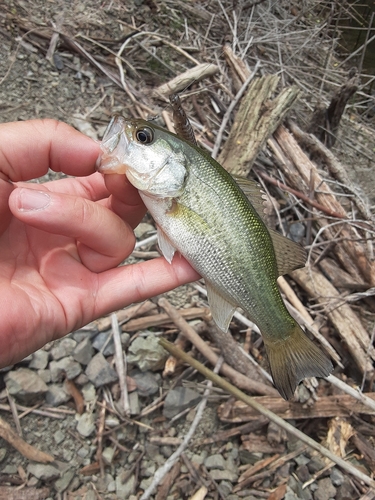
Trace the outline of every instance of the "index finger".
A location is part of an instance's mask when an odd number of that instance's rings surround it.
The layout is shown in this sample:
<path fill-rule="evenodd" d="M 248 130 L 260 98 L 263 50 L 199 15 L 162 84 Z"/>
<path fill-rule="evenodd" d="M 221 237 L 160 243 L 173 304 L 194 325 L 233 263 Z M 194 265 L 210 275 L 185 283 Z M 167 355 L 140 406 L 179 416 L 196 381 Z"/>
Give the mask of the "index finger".
<path fill-rule="evenodd" d="M 79 132 L 65 123 L 50 119 L 43 119 L 0 124 L 0 175 L 5 180 L 19 181 L 32 179 L 45 175 L 49 168 L 57 172 L 63 172 L 68 175 L 81 176 L 89 175 L 95 171 L 95 163 L 101 149 L 93 140 Z"/>

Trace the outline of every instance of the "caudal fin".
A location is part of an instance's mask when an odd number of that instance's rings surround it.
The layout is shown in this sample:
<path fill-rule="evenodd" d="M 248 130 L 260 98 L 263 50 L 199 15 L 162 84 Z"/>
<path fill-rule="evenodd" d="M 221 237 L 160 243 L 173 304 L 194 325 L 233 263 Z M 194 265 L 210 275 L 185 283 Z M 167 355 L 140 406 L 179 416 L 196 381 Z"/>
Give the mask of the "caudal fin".
<path fill-rule="evenodd" d="M 322 352 L 305 334 L 300 327 L 296 324 L 291 333 L 288 339 L 275 342 L 265 342 L 270 368 L 275 386 L 283 398 L 287 400 L 292 397 L 297 386 L 305 377 L 327 377 L 333 369 L 332 363 Z"/>

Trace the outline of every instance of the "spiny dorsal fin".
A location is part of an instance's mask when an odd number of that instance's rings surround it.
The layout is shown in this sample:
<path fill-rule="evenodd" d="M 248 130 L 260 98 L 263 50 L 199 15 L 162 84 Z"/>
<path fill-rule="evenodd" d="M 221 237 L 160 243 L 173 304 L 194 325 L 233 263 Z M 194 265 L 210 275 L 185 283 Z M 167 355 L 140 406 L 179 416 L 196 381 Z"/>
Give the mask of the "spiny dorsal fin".
<path fill-rule="evenodd" d="M 275 252 L 279 277 L 294 270 L 305 266 L 307 255 L 306 251 L 303 246 L 289 239 L 272 229 L 268 228 L 273 244 Z"/>
<path fill-rule="evenodd" d="M 267 195 L 261 188 L 259 184 L 255 181 L 240 176 L 232 175 L 237 184 L 249 200 L 251 204 L 255 209 L 259 216 L 262 218 L 263 222 L 267 223 L 266 217 L 264 213 L 266 199 Z"/>

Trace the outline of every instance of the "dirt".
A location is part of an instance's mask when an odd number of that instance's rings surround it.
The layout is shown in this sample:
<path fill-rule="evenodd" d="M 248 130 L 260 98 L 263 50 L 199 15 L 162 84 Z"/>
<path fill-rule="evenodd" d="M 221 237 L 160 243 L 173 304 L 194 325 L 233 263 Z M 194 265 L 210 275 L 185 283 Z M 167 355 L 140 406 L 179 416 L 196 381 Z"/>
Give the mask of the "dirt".
<path fill-rule="evenodd" d="M 49 117 L 64 121 L 99 139 L 113 113 L 138 114 L 141 108 L 146 114 L 160 114 L 167 106 L 167 102 L 152 98 L 152 89 L 195 64 L 171 46 L 152 40 L 151 32 L 182 48 L 199 62 L 220 63 L 220 76 L 202 85 L 197 99 L 213 130 L 217 131 L 224 112 L 235 93 L 235 87 L 225 63 L 221 49 L 224 42 L 232 42 L 238 36 L 243 48 L 250 38 L 245 28 L 254 13 L 239 2 L 223 2 L 230 24 L 217 2 L 179 2 L 152 0 L 136 0 L 132 2 L 83 0 L 78 2 L 46 2 L 38 0 L 31 2 L 4 0 L 0 14 L 0 38 L 2 49 L 0 61 L 0 121 L 5 122 Z M 88 491 L 100 491 L 100 498 L 120 498 L 113 492 L 108 492 L 108 485 L 98 471 L 88 476 L 78 475 L 78 470 L 95 461 L 96 439 L 77 438 L 75 417 L 71 414 L 61 421 L 28 414 L 22 421 L 25 440 L 47 451 L 58 446 L 58 461 L 72 466 L 77 472 L 66 491 L 70 492 L 68 498 L 89 498 Z M 358 104 L 361 96 L 351 104 L 341 126 L 339 140 L 333 151 L 344 164 L 349 165 L 348 173 L 370 200 L 370 204 L 375 205 L 375 177 L 373 173 L 375 146 L 374 119 L 370 112 L 374 103 L 368 96 L 368 90 L 363 88 L 367 109 Z M 122 88 L 69 45 L 61 36 L 51 64 L 45 57 L 53 32 L 53 26 L 81 45 L 118 79 L 119 71 L 113 55 L 134 31 L 144 31 L 143 35 L 130 40 L 123 51 L 125 76 L 136 98 L 134 103 Z M 312 77 L 301 85 L 306 91 L 295 111 L 298 120 L 303 126 L 318 97 L 319 89 Z M 277 69 L 272 42 L 264 38 L 250 51 L 249 64 L 260 58 L 267 73 Z M 193 440 L 197 442 L 225 425 L 217 421 L 216 404 L 211 404 Z M 19 466 L 27 470 L 28 461 L 6 444 L 6 458 L 0 465 L 1 481 L 6 484 L 4 469 L 13 465 L 15 476 L 20 473 Z M 232 438 L 231 442 L 204 448 L 205 454 L 224 453 L 227 460 L 234 460 L 241 445 L 240 438 Z M 191 287 L 182 287 L 166 295 L 176 307 L 184 307 L 195 293 Z M 272 475 L 258 489 L 259 497 L 252 491 L 246 498 L 267 498 L 276 487 L 277 480 Z M 121 467 L 132 468 L 132 458 L 127 457 L 106 469 L 115 481 Z M 134 446 L 137 441 L 147 448 L 148 437 L 143 428 L 137 429 L 128 441 Z M 56 493 L 50 482 L 37 481 L 30 476 L 22 483 L 29 486 L 51 485 L 51 499 Z M 325 86 L 323 99 L 327 100 L 337 85 L 337 79 L 345 80 L 343 74 Z M 241 12 L 242 27 L 234 37 L 233 9 Z M 176 424 L 175 433 L 182 437 L 190 425 L 189 420 Z M 295 84 L 299 73 L 286 73 L 286 84 Z M 192 493 L 192 485 L 181 485 L 181 499 Z M 280 3 L 275 8 L 280 19 L 290 11 Z M 255 452 L 246 457 L 254 463 L 265 454 Z M 56 431 L 64 432 L 64 441 L 57 444 Z M 288 482 L 289 500 L 298 496 Z M 313 498 L 314 489 L 307 490 L 305 498 Z M 308 72 L 313 68 L 311 60 L 306 56 Z M 350 498 L 360 498 L 347 486 Z M 187 100 L 187 111 L 195 111 L 193 105 Z M 10 414 L 2 413 L 3 418 L 12 423 Z M 181 470 L 182 476 L 187 475 L 186 461 Z M 212 144 L 213 135 L 207 132 L 207 142 Z M 311 28 L 311 21 L 306 14 L 304 22 Z M 153 474 L 141 469 L 140 477 Z M 290 462 L 292 473 L 299 465 Z M 214 487 L 214 493 L 206 498 L 218 498 Z M 140 487 L 132 498 L 139 498 Z M 155 424 L 145 419 L 144 424 Z M 128 429 L 130 435 L 134 426 Z"/>

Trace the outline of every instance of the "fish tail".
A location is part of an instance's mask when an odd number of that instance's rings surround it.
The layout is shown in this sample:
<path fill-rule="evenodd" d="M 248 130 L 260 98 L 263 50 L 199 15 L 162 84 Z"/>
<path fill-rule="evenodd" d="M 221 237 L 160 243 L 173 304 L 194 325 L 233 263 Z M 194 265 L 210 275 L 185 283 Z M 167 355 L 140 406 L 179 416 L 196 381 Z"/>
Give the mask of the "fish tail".
<path fill-rule="evenodd" d="M 265 343 L 267 353 L 271 372 L 275 386 L 283 398 L 288 400 L 292 397 L 297 386 L 305 377 L 327 377 L 333 369 L 332 363 L 323 353 L 305 334 L 297 323 L 291 330 L 288 339 L 273 341 L 268 338 Z"/>

